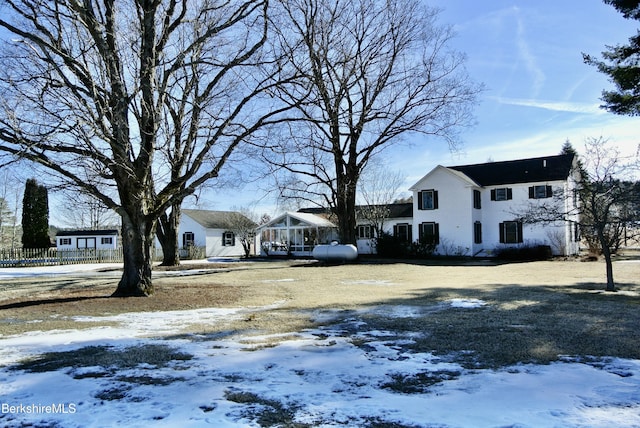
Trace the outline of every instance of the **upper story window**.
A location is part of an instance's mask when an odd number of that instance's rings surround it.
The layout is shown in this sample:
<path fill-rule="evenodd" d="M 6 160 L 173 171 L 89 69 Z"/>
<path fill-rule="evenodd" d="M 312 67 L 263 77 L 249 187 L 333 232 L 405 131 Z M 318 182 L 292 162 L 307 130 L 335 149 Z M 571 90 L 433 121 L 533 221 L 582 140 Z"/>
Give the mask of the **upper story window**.
<path fill-rule="evenodd" d="M 510 188 L 497 188 L 491 190 L 491 200 L 494 201 L 500 201 L 511 200 L 512 198 L 512 189 Z"/>
<path fill-rule="evenodd" d="M 101 240 L 101 244 L 113 244 L 113 238 L 111 237 L 102 237 Z"/>
<path fill-rule="evenodd" d="M 60 245 L 71 245 L 71 238 L 60 238 Z"/>
<path fill-rule="evenodd" d="M 430 190 L 425 190 L 418 192 L 418 210 L 431 210 L 438 209 L 438 191 L 432 189 Z"/>
<path fill-rule="evenodd" d="M 552 186 L 546 185 L 539 185 L 535 186 L 529 186 L 529 199 L 540 199 L 552 197 Z"/>
<path fill-rule="evenodd" d="M 473 207 L 476 209 L 481 209 L 481 192 L 478 190 L 473 190 Z"/>

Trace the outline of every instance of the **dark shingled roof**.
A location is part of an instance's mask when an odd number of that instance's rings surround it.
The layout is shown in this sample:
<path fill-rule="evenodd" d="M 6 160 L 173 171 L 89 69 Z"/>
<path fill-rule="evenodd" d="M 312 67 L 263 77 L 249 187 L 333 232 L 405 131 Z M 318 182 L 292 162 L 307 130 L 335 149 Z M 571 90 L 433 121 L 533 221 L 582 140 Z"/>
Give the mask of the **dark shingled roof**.
<path fill-rule="evenodd" d="M 72 230 L 58 231 L 55 236 L 101 236 L 118 235 L 118 230 L 107 229 L 109 230 Z"/>
<path fill-rule="evenodd" d="M 385 206 L 389 209 L 389 218 L 413 217 L 413 203 L 392 203 Z M 331 211 L 327 208 L 317 207 L 313 207 L 309 208 L 302 208 L 297 211 L 303 213 L 308 213 L 318 215 L 326 215 Z M 356 206 L 356 212 L 361 209 L 366 208 L 366 206 Z"/>
<path fill-rule="evenodd" d="M 473 180 L 481 186 L 487 186 L 533 182 L 542 182 L 564 180 L 569 176 L 573 161 L 574 154 L 564 154 L 560 155 L 543 157 L 500 162 L 492 162 L 480 164 L 457 166 L 448 167 L 448 168 L 461 172 Z"/>
<path fill-rule="evenodd" d="M 239 212 L 222 211 L 200 210 L 194 209 L 181 209 L 182 213 L 187 215 L 203 227 L 210 229 L 224 229 L 229 227 L 230 214 L 243 216 Z M 247 221 L 250 221 L 247 217 Z"/>

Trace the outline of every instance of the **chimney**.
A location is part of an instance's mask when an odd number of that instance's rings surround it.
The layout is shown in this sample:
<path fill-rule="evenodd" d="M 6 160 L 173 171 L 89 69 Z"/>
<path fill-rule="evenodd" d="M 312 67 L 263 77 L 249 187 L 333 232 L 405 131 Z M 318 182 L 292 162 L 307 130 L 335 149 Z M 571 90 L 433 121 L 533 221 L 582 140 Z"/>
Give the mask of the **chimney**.
<path fill-rule="evenodd" d="M 547 159 L 543 160 L 543 168 L 546 168 L 547 166 L 547 160 L 545 160 Z"/>

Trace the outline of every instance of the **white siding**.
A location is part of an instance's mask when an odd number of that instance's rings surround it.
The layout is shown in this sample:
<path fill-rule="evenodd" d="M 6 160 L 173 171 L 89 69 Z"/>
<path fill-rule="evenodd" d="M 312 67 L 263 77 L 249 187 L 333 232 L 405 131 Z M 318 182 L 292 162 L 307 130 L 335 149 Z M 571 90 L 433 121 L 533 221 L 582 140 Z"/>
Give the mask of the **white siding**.
<path fill-rule="evenodd" d="M 236 237 L 234 246 L 223 246 L 223 233 L 227 231 L 223 229 L 212 229 L 204 227 L 186 214 L 182 213 L 179 229 L 178 244 L 181 249 L 183 246 L 183 237 L 185 233 L 190 232 L 194 234 L 194 245 L 198 247 L 205 247 L 205 253 L 206 257 L 221 257 L 244 256 L 244 251 L 239 239 Z"/>
<path fill-rule="evenodd" d="M 118 235 L 94 235 L 86 234 L 88 235 L 56 236 L 56 246 L 58 250 L 68 250 L 83 249 L 87 248 L 92 249 L 118 249 L 117 243 Z M 63 240 L 70 240 L 70 243 L 66 244 L 62 244 Z M 110 237 L 111 242 L 102 242 L 109 240 Z"/>
<path fill-rule="evenodd" d="M 473 247 L 473 223 L 478 216 L 473 207 L 473 189 L 476 188 L 472 183 L 461 178 L 444 167 L 438 167 L 413 187 L 414 214 L 413 221 L 413 240 L 417 241 L 419 237 L 419 224 L 427 222 L 433 222 L 439 224 L 439 238 L 440 244 L 436 249 L 436 253 L 443 254 L 458 251 L 467 255 L 472 255 Z M 438 209 L 422 210 L 418 207 L 419 200 L 418 192 L 432 189 L 438 192 Z"/>
<path fill-rule="evenodd" d="M 413 231 L 413 241 L 419 240 L 419 224 L 426 222 L 433 222 L 439 225 L 439 245 L 436 249 L 436 253 L 447 255 L 459 254 L 474 255 L 492 255 L 497 248 L 513 245 L 550 245 L 554 254 L 577 254 L 578 246 L 574 238 L 573 225 L 569 222 L 559 221 L 554 224 L 524 224 L 522 233 L 523 244 L 500 244 L 500 223 L 517 220 L 518 214 L 523 212 L 532 203 L 556 203 L 565 204 L 565 211 L 573 203 L 572 196 L 576 181 L 571 177 L 565 181 L 537 182 L 479 187 L 471 180 L 450 169 L 438 166 L 412 187 L 414 204 Z M 552 198 L 529 199 L 529 187 L 537 185 L 551 186 L 554 192 L 564 191 L 565 200 Z M 438 209 L 419 210 L 419 191 L 434 190 L 438 192 Z M 500 188 L 511 188 L 511 199 L 501 201 L 491 200 L 491 191 Z M 474 226 L 475 222 L 480 222 L 482 229 L 482 242 L 478 244 L 474 243 Z M 474 208 L 474 190 L 480 190 L 481 209 Z"/>

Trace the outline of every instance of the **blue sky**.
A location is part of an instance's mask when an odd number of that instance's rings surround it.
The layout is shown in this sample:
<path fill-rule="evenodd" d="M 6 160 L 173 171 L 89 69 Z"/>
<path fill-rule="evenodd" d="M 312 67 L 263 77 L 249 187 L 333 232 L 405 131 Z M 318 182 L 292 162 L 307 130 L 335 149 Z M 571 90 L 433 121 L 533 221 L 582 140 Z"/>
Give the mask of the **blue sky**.
<path fill-rule="evenodd" d="M 625 43 L 637 30 L 636 22 L 626 20 L 612 7 L 599 0 L 485 0 L 481 1 L 457 0 L 432 0 L 430 4 L 442 9 L 439 23 L 453 26 L 456 34 L 450 46 L 466 54 L 468 75 L 473 79 L 486 85 L 475 111 L 477 125 L 462 132 L 463 144 L 460 151 L 452 153 L 444 141 L 418 136 L 408 137 L 409 143 L 387 149 L 385 153 L 389 168 L 402 171 L 407 176 L 405 190 L 437 165 L 456 165 L 558 154 L 564 142 L 569 139 L 579 152 L 586 138 L 602 136 L 628 154 L 635 151 L 640 140 L 636 135 L 640 119 L 613 115 L 599 108 L 602 89 L 613 88 L 605 76 L 583 62 L 582 53 L 598 55 L 609 45 Z M 219 209 L 248 204 L 236 196 L 222 194 L 204 198 L 200 201 L 209 208 Z M 269 211 L 274 209 L 268 200 L 260 202 L 258 210 Z"/>
<path fill-rule="evenodd" d="M 616 116 L 599 108 L 602 89 L 613 87 L 604 74 L 583 63 L 582 52 L 599 55 L 607 45 L 625 43 L 637 30 L 636 22 L 626 20 L 612 7 L 599 0 L 560 0 L 514 1 L 500 0 L 471 2 L 463 0 L 436 0 L 431 2 L 442 9 L 441 22 L 453 25 L 457 35 L 453 42 L 454 47 L 466 53 L 468 73 L 474 79 L 484 83 L 485 89 L 475 110 L 477 125 L 463 133 L 464 144 L 460 153 L 452 153 L 436 141 L 415 142 L 412 151 L 418 155 L 402 168 L 409 173 L 408 183 L 416 180 L 437 164 L 451 165 L 557 154 L 568 138 L 579 152 L 586 138 L 603 136 L 628 153 L 638 146 L 637 130 L 640 119 Z M 394 161 L 400 166 L 403 160 L 394 156 Z"/>

